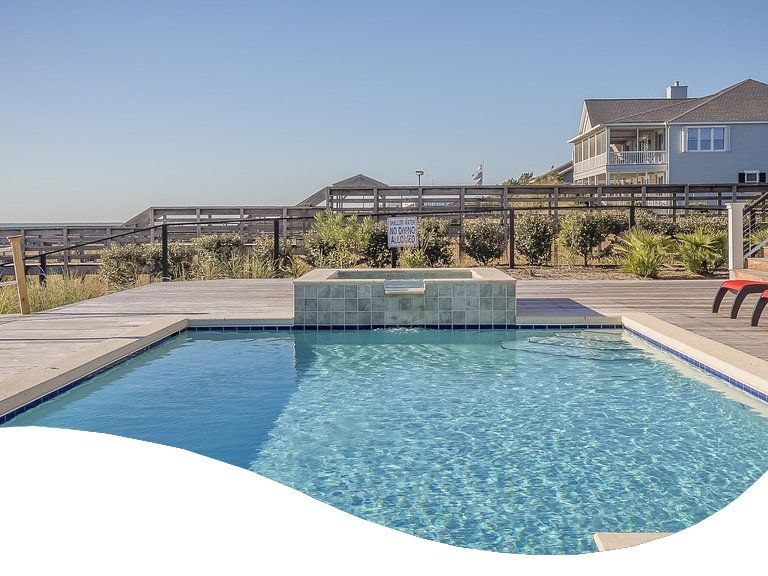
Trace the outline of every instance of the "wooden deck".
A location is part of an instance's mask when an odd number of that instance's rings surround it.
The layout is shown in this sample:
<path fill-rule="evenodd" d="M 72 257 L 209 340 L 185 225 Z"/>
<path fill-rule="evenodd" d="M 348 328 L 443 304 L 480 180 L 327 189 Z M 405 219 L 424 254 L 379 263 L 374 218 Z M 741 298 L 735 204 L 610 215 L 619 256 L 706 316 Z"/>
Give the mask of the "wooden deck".
<path fill-rule="evenodd" d="M 217 281 L 155 284 L 28 316 L 0 316 L 0 383 L 27 370 L 52 366 L 105 340 L 127 338 L 130 331 L 149 324 L 161 318 L 177 317 L 203 321 L 207 319 L 240 319 L 246 322 L 277 321 L 288 324 L 292 318 L 292 285 L 290 280 L 223 280 Z M 768 319 L 760 328 L 750 328 L 748 320 L 753 301 L 748 301 L 738 320 L 727 319 L 727 307 L 718 315 L 710 314 L 711 300 L 719 281 L 518 281 L 518 314 L 523 320 L 602 315 L 612 316 L 632 312 L 646 312 L 662 320 L 762 359 L 768 360 Z"/>

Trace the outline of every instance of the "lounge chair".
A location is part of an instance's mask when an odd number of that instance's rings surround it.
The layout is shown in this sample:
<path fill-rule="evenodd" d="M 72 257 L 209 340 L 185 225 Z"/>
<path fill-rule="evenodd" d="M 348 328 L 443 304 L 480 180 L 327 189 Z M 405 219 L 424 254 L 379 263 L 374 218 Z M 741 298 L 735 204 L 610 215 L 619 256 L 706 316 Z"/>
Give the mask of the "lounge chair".
<path fill-rule="evenodd" d="M 757 326 L 761 315 L 764 309 L 768 303 L 768 289 L 762 293 L 762 294 L 755 306 L 751 319 L 751 326 Z"/>
<path fill-rule="evenodd" d="M 768 282 L 755 281 L 749 280 L 730 280 L 723 282 L 716 295 L 713 303 L 712 312 L 717 313 L 721 303 L 726 293 L 731 292 L 735 294 L 735 298 L 731 308 L 730 318 L 735 319 L 744 300 L 749 294 L 764 293 L 768 288 Z"/>

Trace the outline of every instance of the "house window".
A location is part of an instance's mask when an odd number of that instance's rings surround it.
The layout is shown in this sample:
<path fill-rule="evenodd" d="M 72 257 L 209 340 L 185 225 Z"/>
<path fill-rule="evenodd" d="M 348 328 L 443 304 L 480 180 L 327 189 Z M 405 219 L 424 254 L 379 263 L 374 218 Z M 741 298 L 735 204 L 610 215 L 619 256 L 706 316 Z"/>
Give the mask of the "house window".
<path fill-rule="evenodd" d="M 686 127 L 687 139 L 686 151 L 726 151 L 726 127 Z"/>
<path fill-rule="evenodd" d="M 766 183 L 766 173 L 758 171 L 747 171 L 739 173 L 739 183 Z"/>

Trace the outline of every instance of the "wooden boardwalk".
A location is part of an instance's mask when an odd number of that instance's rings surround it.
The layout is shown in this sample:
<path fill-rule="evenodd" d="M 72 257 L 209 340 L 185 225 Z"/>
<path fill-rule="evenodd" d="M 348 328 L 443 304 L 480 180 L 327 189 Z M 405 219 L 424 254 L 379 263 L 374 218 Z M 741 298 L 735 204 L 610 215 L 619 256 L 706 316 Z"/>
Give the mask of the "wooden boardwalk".
<path fill-rule="evenodd" d="M 222 280 L 216 281 L 155 284 L 28 316 L 0 316 L 0 383 L 27 370 L 52 366 L 105 340 L 128 338 L 131 331 L 157 320 L 176 317 L 202 321 L 209 319 L 240 319 L 245 322 L 274 321 L 289 323 L 292 318 L 292 285 L 290 280 Z M 606 315 L 611 316 L 632 312 L 646 312 L 675 325 L 768 361 L 768 319 L 759 328 L 750 328 L 748 320 L 753 301 L 748 301 L 738 320 L 727 319 L 727 307 L 718 315 L 711 315 L 710 306 L 718 281 L 555 281 L 531 280 L 518 282 L 518 315 L 524 319 Z"/>

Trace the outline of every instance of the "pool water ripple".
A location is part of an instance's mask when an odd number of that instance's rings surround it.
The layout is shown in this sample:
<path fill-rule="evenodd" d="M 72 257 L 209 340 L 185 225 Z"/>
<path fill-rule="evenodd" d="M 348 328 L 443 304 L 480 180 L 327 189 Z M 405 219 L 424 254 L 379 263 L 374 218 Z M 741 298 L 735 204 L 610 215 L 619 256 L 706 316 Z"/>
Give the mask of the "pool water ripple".
<path fill-rule="evenodd" d="M 474 331 L 377 330 L 360 332 L 228 333 L 188 332 L 11 421 L 11 425 L 49 425 L 109 432 L 183 447 L 248 468 L 358 516 L 412 534 L 460 546 L 518 553 L 577 553 L 595 550 L 590 537 L 596 531 L 677 531 L 705 518 L 738 496 L 768 468 L 768 419 L 715 391 L 711 378 L 655 351 L 621 331 L 566 330 Z"/>

